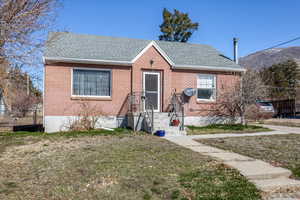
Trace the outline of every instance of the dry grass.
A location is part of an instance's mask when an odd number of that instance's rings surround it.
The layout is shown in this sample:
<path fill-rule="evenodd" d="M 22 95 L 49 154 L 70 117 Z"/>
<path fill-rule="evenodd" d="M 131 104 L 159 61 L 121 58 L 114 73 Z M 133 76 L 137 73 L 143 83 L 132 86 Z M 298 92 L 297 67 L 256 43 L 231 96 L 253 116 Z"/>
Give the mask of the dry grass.
<path fill-rule="evenodd" d="M 82 135 L 75 137 L 66 137 L 59 135 L 48 136 L 42 135 L 33 136 L 31 135 L 22 137 L 5 135 L 0 137 L 0 199 L 56 199 L 120 199 L 124 200 L 141 199 L 259 199 L 259 195 L 255 187 L 251 184 L 235 170 L 227 168 L 218 162 L 159 138 L 146 135 L 127 135 L 118 136 Z"/>
<path fill-rule="evenodd" d="M 296 127 L 300 127 L 300 119 L 296 119 L 280 118 L 270 118 L 272 119 L 265 120 L 261 122 L 261 123 L 269 125 L 274 125 L 285 126 Z"/>
<path fill-rule="evenodd" d="M 217 139 L 204 139 L 199 142 L 203 143 L 220 148 L 242 154 L 269 162 L 275 166 L 278 166 L 290 169 L 293 173 L 296 178 L 300 179 L 300 135 L 294 134 L 287 135 L 260 136 L 244 137 L 227 138 Z"/>

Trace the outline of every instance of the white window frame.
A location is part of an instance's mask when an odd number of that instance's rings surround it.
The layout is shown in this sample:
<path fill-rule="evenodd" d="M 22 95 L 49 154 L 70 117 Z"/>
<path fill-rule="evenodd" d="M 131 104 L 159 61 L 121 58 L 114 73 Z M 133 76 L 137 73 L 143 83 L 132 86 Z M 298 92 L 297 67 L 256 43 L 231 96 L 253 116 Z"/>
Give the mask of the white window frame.
<path fill-rule="evenodd" d="M 198 74 L 197 77 L 197 97 L 196 95 L 197 101 L 213 102 L 217 101 L 216 100 L 217 92 L 217 84 L 216 86 L 217 80 L 216 82 L 217 78 L 217 75 L 215 74 Z M 211 99 L 206 99 L 198 98 L 198 89 L 209 89 L 207 88 L 198 88 L 198 82 L 200 79 L 202 75 L 202 77 L 204 76 L 208 76 L 213 77 L 213 80 L 214 88 L 211 89 L 214 89 L 214 93 Z"/>
<path fill-rule="evenodd" d="M 97 68 L 93 68 L 77 67 L 73 67 L 71 70 L 71 97 L 76 97 L 93 98 L 111 98 L 112 96 L 112 71 L 111 69 L 107 69 L 101 68 L 102 69 Z M 83 70 L 100 71 L 106 71 L 110 72 L 110 96 L 105 96 L 89 95 L 74 95 L 73 92 L 73 71 L 76 70 Z"/>

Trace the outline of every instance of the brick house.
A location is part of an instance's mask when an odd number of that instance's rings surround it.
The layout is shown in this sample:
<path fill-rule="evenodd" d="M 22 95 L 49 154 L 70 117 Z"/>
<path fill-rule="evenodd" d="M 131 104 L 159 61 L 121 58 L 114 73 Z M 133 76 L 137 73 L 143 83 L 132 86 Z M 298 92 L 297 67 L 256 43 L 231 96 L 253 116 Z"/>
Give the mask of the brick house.
<path fill-rule="evenodd" d="M 100 126 L 113 128 L 120 126 L 128 126 L 136 130 L 143 129 L 154 131 L 158 129 L 164 129 L 171 133 L 184 133 L 184 125 L 203 125 L 211 122 L 212 116 L 208 115 L 207 110 L 218 101 L 217 94 L 223 88 L 238 81 L 244 69 L 231 60 L 222 55 L 213 48 L 207 45 L 174 42 L 158 41 L 74 34 L 70 33 L 50 33 L 44 56 L 45 69 L 44 74 L 44 123 L 46 132 L 54 132 L 64 129 L 63 124 L 78 115 L 78 101 L 87 101 L 93 105 L 98 105 L 104 113 L 100 121 Z M 170 126 L 175 119 L 180 123 L 179 127 Z"/>

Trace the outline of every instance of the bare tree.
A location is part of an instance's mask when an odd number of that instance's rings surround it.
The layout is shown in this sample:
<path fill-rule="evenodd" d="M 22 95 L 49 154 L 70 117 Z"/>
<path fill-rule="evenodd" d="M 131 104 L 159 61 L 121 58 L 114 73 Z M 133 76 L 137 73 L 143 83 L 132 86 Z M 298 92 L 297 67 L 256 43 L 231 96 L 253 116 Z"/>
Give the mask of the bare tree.
<path fill-rule="evenodd" d="M 12 104 L 19 105 L 19 99 L 13 99 L 15 95 L 12 91 L 12 83 L 10 69 L 17 64 L 31 66 L 40 64 L 40 57 L 40 53 L 45 42 L 47 33 L 56 16 L 55 13 L 61 0 L 0 0 L 0 86 L 1 92 L 5 98 L 6 102 L 12 106 Z M 18 92 L 22 93 L 18 87 Z M 26 99 L 30 99 L 32 97 L 26 97 Z"/>
<path fill-rule="evenodd" d="M 27 73 L 22 72 L 18 67 L 14 67 L 9 69 L 9 85 L 8 83 L 7 88 L 9 92 L 9 93 L 5 95 L 5 103 L 10 106 L 9 107 L 7 111 L 13 116 L 16 117 L 25 117 L 26 114 L 31 110 L 37 107 L 42 101 L 41 95 L 41 91 L 36 88 L 33 84 L 30 78 Z"/>
<path fill-rule="evenodd" d="M 24 63 L 28 62 L 28 58 L 37 50 L 43 45 L 45 40 L 43 40 L 40 36 L 45 33 L 53 20 L 53 18 L 55 15 L 55 9 L 57 6 L 59 0 L 0 0 L 0 65 L 5 61 L 10 63 L 13 62 L 20 61 Z"/>
<path fill-rule="evenodd" d="M 26 91 L 26 90 L 17 89 L 15 94 L 17 94 L 17 97 L 11 99 L 11 105 L 10 114 L 14 117 L 25 117 L 28 112 L 32 110 L 35 106 L 41 102 L 41 98 L 38 97 L 33 95 L 28 95 Z"/>
<path fill-rule="evenodd" d="M 267 96 L 267 90 L 260 77 L 256 71 L 252 70 L 247 70 L 241 77 L 241 81 L 237 81 L 231 86 L 226 85 L 222 83 L 222 89 L 219 93 L 217 98 L 218 98 L 217 104 L 216 104 L 214 110 L 213 108 L 212 114 L 217 116 L 229 118 L 231 123 L 232 123 L 238 119 L 236 118 L 240 118 L 242 124 L 246 124 L 245 116 L 246 112 L 250 106 L 253 106 L 256 102 L 258 100 L 262 99 Z"/>

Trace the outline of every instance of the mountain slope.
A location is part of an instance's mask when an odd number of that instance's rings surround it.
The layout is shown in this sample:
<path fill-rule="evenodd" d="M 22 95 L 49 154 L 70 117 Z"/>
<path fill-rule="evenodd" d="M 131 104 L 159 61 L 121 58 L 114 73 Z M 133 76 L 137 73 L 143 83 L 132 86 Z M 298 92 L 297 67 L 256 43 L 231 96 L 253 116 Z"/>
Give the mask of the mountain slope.
<path fill-rule="evenodd" d="M 275 48 L 267 50 L 255 52 L 239 59 L 239 64 L 247 68 L 262 69 L 260 68 L 268 67 L 274 64 L 280 63 L 290 59 L 296 60 L 300 59 L 300 46 L 294 46 L 296 47 L 280 48 Z"/>

